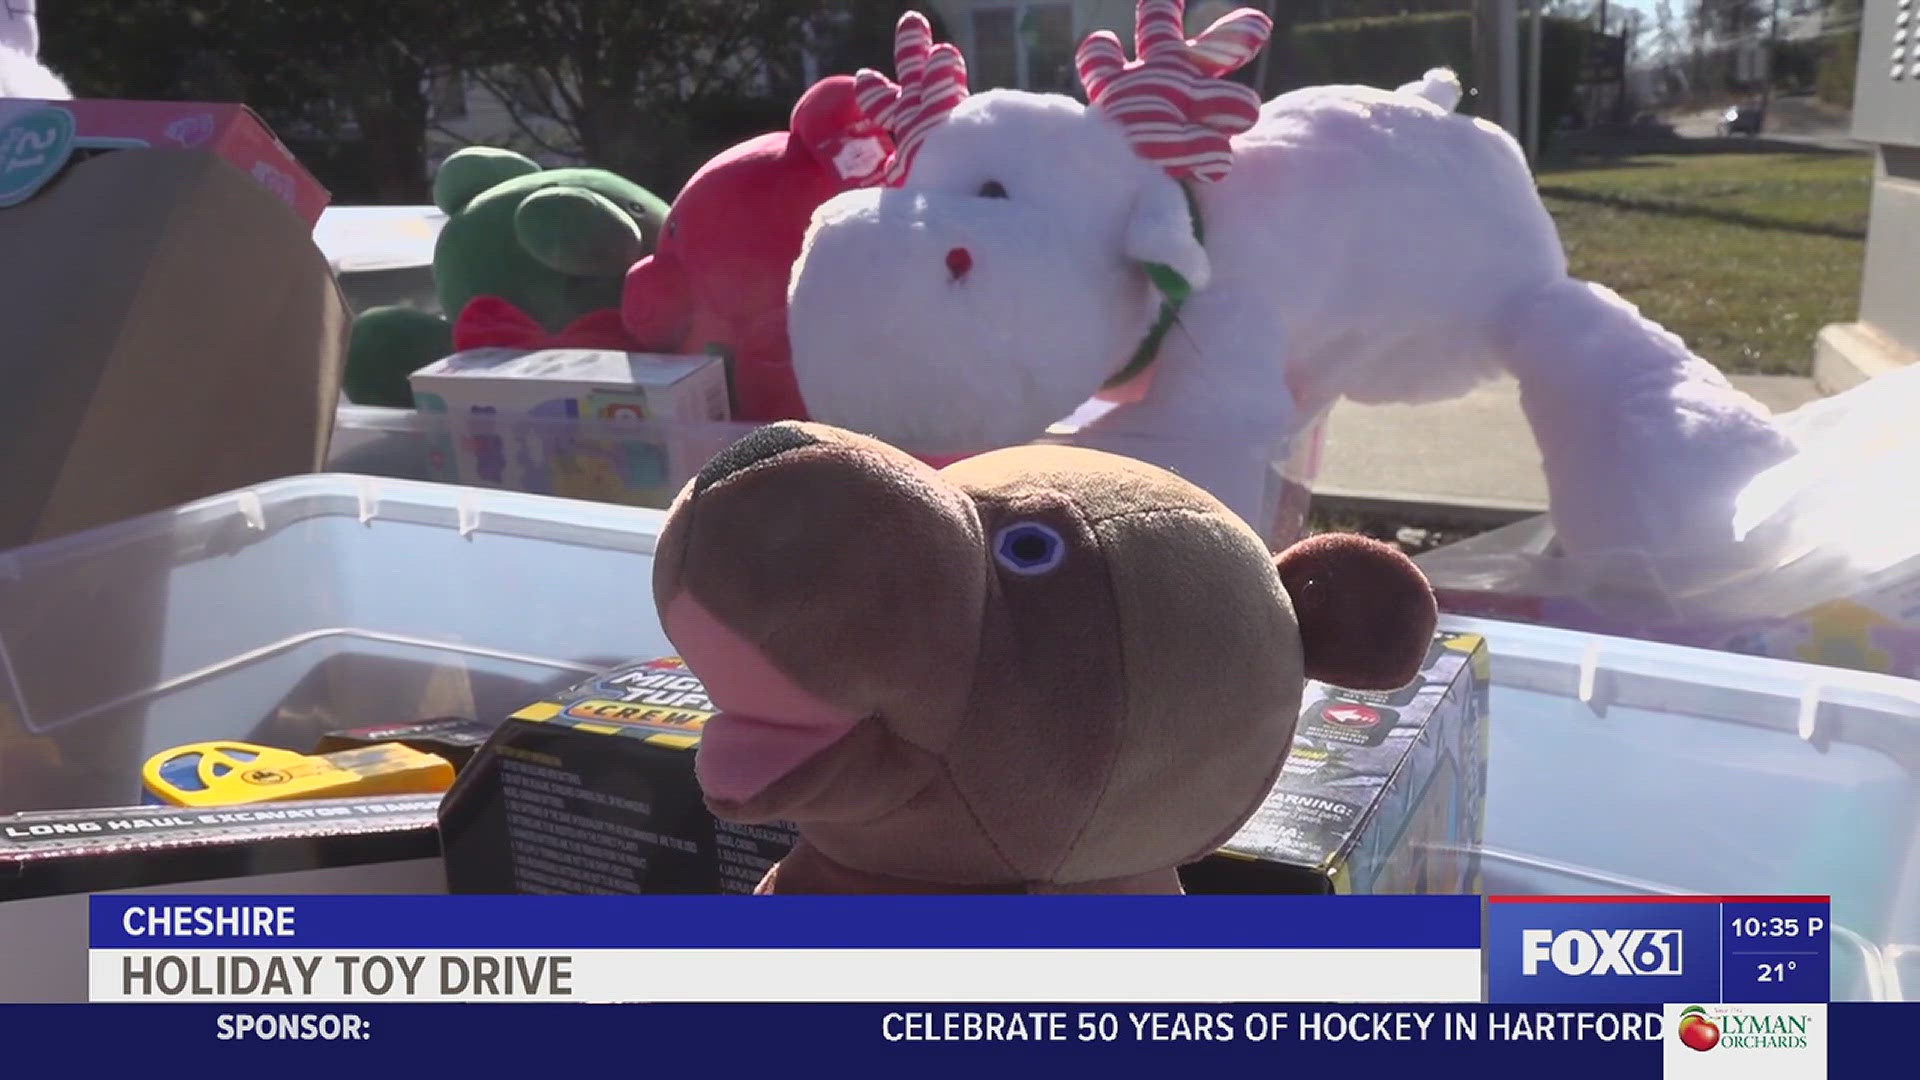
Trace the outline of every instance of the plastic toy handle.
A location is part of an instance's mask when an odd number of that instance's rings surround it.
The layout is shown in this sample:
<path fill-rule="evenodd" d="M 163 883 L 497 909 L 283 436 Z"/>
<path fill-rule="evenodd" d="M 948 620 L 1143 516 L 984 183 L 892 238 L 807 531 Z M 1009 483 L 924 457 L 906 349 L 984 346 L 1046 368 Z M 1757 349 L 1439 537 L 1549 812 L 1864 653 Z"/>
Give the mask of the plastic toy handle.
<path fill-rule="evenodd" d="M 192 773 L 200 791 L 210 790 L 219 784 L 223 777 L 242 770 L 267 766 L 284 767 L 304 759 L 303 755 L 281 749 L 234 741 L 216 740 L 176 747 L 150 757 L 142 769 L 142 780 L 149 791 L 182 790 L 182 785 L 169 777 L 170 767 L 188 757 L 196 758 Z"/>
<path fill-rule="evenodd" d="M 279 749 L 236 742 L 215 742 L 200 745 L 197 772 L 203 785 L 211 788 L 226 771 L 216 773 L 216 768 L 222 766 L 229 772 L 273 762 L 279 759 L 299 756 Z"/>

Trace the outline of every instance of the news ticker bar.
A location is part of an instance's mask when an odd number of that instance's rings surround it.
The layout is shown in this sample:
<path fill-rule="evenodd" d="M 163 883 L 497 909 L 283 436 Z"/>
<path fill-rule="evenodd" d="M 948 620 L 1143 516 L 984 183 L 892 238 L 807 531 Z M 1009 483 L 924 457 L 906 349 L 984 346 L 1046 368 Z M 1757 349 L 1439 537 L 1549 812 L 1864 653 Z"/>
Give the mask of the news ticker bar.
<path fill-rule="evenodd" d="M 30 1054 L 42 1046 L 106 1075 L 154 1073 L 155 1061 L 191 1061 L 218 1072 L 289 1077 L 371 1066 L 377 1075 L 545 1076 L 560 1062 L 586 1061 L 602 1054 L 650 1074 L 755 1075 L 824 1060 L 844 1075 L 897 1075 L 907 1069 L 915 1079 L 1040 1076 L 1165 1077 L 1169 1068 L 1224 1077 L 1298 1074 L 1312 1076 L 1550 1076 L 1557 1080 L 1613 1080 L 1664 1075 L 1672 1080 L 1799 1080 L 1886 1075 L 1920 1009 L 1920 1003 L 1780 1006 L 1563 1007 L 1482 1005 L 1144 1004 L 965 1005 L 897 1001 L 877 1004 L 649 1004 L 579 1009 L 540 1004 L 332 1004 L 0 1006 L 0 1038 Z M 317 1054 L 289 1054 L 290 1045 L 332 1043 Z"/>
<path fill-rule="evenodd" d="M 1437 896 L 950 897 L 92 896 L 90 900 L 89 993 L 94 1001 L 521 1002 L 1126 1002 L 1550 1002 L 1566 1004 L 1825 1003 L 1828 998 L 1828 902 L 1820 897 L 1490 898 Z"/>

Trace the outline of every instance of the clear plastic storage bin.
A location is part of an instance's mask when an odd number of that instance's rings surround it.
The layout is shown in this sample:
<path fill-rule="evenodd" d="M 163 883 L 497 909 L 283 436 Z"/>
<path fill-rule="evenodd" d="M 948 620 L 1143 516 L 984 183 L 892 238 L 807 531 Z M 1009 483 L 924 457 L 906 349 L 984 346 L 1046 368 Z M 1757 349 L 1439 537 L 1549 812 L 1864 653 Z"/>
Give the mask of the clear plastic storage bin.
<path fill-rule="evenodd" d="M 1446 626 L 1483 633 L 1489 641 L 1492 680 L 1489 791 L 1483 854 L 1486 892 L 1529 894 L 1653 893 L 1831 895 L 1835 1000 L 1917 997 L 1915 945 L 1920 944 L 1920 683 L 1900 678 L 1518 624 L 1448 616 Z"/>
<path fill-rule="evenodd" d="M 331 264 L 353 311 L 359 312 L 374 306 L 400 304 L 436 313 L 440 312 L 432 264 L 438 237 L 447 217 L 435 207 L 429 206 L 330 206 L 323 211 L 314 231 L 314 241 Z"/>
<path fill-rule="evenodd" d="M 518 491 L 662 509 L 708 458 L 751 429 L 754 424 L 663 421 L 621 421 L 486 417 L 479 421 L 411 410 L 343 404 L 338 410 L 328 466 L 333 471 L 464 484 L 459 455 L 474 452 L 458 444 L 480 432 L 498 441 L 491 453 L 539 467 L 501 471 L 502 483 L 482 485 L 505 490 L 516 474 L 541 476 L 540 485 Z M 1324 417 L 1309 425 L 1293 445 L 1204 437 L 1165 439 L 1108 435 L 1087 427 L 1106 407 L 1094 402 L 1052 428 L 1041 442 L 1085 445 L 1141 460 L 1178 472 L 1214 494 L 1279 548 L 1303 532 L 1323 443 Z"/>
<path fill-rule="evenodd" d="M 606 665 L 668 650 L 648 592 L 659 511 L 375 477 L 331 475 L 289 479 L 0 556 L 0 762 L 32 762 L 0 782 L 0 811 L 137 802 L 139 766 L 149 753 L 218 736 L 304 747 L 328 729 L 462 713 L 492 720 Z M 1449 620 L 1488 639 L 1491 655 L 1491 767 L 1485 859 L 1488 891 L 1532 893 L 1824 893 L 1833 895 L 1836 999 L 1915 998 L 1920 950 L 1920 685 L 1905 680 L 1496 622 Z"/>
<path fill-rule="evenodd" d="M 332 729 L 455 714 L 494 719 L 614 662 L 667 649 L 650 598 L 652 543 L 662 515 L 653 511 L 450 486 L 336 475 L 293 478 L 0 555 L 0 759 L 52 762 L 53 768 L 10 770 L 0 788 L 0 811 L 137 804 L 143 760 L 178 744 L 220 737 L 302 748 Z"/>

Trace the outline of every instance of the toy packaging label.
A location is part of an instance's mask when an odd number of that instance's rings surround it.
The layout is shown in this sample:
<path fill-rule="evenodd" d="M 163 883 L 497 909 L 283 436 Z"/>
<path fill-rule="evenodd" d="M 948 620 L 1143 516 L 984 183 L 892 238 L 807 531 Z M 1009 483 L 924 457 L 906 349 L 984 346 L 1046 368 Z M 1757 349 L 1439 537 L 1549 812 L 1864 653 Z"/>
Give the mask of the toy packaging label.
<path fill-rule="evenodd" d="M 77 154 L 131 148 L 211 150 L 283 200 L 312 229 L 331 199 L 325 188 L 307 172 L 257 115 L 242 105 L 174 102 L 85 100 L 54 101 L 0 100 L 0 208 L 27 200 Z"/>
<path fill-rule="evenodd" d="M 1422 674 L 1406 687 L 1387 693 L 1356 692 L 1309 682 L 1291 756 L 1265 804 L 1218 855 L 1182 870 L 1190 892 L 1475 893 L 1481 888 L 1477 851 L 1482 839 L 1487 760 L 1487 648 L 1480 635 L 1447 631 L 1443 625 L 1428 653 Z"/>
<path fill-rule="evenodd" d="M 729 440 L 720 427 L 730 418 L 724 361 L 709 356 L 668 356 L 581 349 L 538 350 L 478 349 L 447 356 L 410 377 L 421 414 L 445 420 L 446 441 L 432 464 L 435 480 L 639 506 L 664 507 L 709 456 Z"/>
<path fill-rule="evenodd" d="M 435 857 L 438 850 L 434 829 L 438 795 L 410 795 L 194 808 L 163 806 L 32 812 L 0 816 L 0 901 L 70 894 Z"/>
<path fill-rule="evenodd" d="M 620 666 L 512 714 L 457 779 L 442 806 L 440 824 L 449 891 L 459 893 L 751 893 L 769 868 L 790 849 L 794 835 L 785 828 L 741 826 L 715 820 L 707 810 L 693 770 L 700 731 L 715 711 L 701 684 L 677 658 L 665 657 Z"/>

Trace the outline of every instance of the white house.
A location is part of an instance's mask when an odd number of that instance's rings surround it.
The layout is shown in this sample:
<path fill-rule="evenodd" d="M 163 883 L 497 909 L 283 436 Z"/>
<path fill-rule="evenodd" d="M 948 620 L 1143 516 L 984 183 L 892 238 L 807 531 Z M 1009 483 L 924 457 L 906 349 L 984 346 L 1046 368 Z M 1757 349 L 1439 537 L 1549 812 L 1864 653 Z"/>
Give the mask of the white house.
<path fill-rule="evenodd" d="M 475 77 L 452 71 L 434 77 L 428 91 L 431 110 L 428 133 L 429 166 L 435 169 L 444 158 L 465 145 L 509 147 L 530 155 L 548 168 L 581 163 L 577 157 L 559 152 L 567 147 L 568 137 L 559 125 L 529 113 L 525 108 L 511 107 L 502 95 Z M 527 100 L 537 98 L 536 88 L 516 84 L 510 77 L 502 76 L 500 89 L 509 94 L 523 94 Z M 538 142 L 528 136 L 525 129 L 532 126 L 540 137 Z"/>

